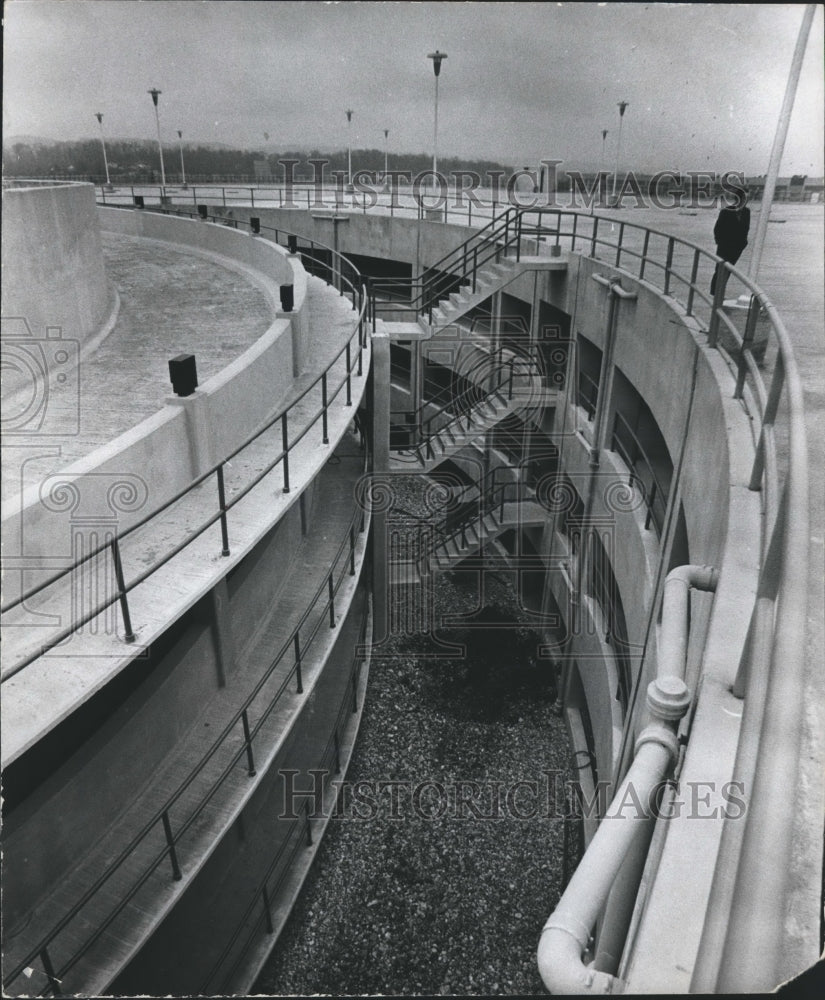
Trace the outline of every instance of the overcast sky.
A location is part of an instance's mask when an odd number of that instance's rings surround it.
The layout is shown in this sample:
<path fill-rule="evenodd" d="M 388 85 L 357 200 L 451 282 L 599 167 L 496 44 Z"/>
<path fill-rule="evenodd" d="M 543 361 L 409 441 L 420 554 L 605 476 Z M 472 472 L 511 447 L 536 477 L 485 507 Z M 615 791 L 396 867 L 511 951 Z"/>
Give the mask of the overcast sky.
<path fill-rule="evenodd" d="M 154 139 L 156 125 L 148 88 L 159 87 L 162 136 L 171 143 L 180 128 L 188 141 L 216 141 L 251 149 L 273 144 L 281 148 L 346 148 L 346 108 L 353 109 L 352 146 L 383 148 L 386 127 L 391 151 L 431 151 L 435 78 L 427 54 L 437 49 L 448 53 L 439 82 L 439 153 L 493 158 L 512 165 L 534 164 L 543 156 L 593 168 L 601 162 L 602 129 L 608 129 L 605 169 L 615 163 L 619 100 L 629 101 L 622 132 L 622 168 L 765 172 L 804 7 L 800 4 L 393 3 L 239 2 L 201 0 L 5 0 L 3 135 L 69 139 L 99 135 L 93 113 L 102 111 L 107 136 Z M 823 174 L 823 8 L 819 5 L 808 45 L 781 173 Z"/>

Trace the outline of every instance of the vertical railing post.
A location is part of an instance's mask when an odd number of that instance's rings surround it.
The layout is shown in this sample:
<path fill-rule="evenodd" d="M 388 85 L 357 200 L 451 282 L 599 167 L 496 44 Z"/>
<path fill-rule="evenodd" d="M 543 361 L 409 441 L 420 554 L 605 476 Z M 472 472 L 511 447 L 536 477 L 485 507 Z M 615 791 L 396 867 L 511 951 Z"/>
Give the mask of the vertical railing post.
<path fill-rule="evenodd" d="M 264 911 L 266 930 L 267 934 L 272 934 L 274 930 L 271 911 L 271 905 L 266 885 L 264 884 L 262 888 L 262 902 Z"/>
<path fill-rule="evenodd" d="M 759 302 L 756 296 L 752 295 L 750 300 L 746 324 L 741 347 L 739 354 L 737 381 L 733 399 L 739 399 L 742 395 L 747 371 L 746 352 L 751 350 L 755 334 L 755 330 L 760 308 Z"/>
<path fill-rule="evenodd" d="M 619 228 L 615 265 L 616 267 L 620 267 L 620 263 L 624 233 L 625 223 L 621 221 Z"/>
<path fill-rule="evenodd" d="M 297 693 L 299 694 L 303 693 L 302 668 L 302 662 L 300 646 L 299 634 L 296 630 L 293 641 L 295 657 L 295 664 L 297 684 Z"/>
<path fill-rule="evenodd" d="M 57 978 L 55 972 L 47 947 L 43 947 L 40 952 L 40 958 L 46 975 L 49 982 L 49 987 L 53 995 L 57 996 L 61 995 L 61 983 Z"/>
<path fill-rule="evenodd" d="M 573 225 L 571 247 L 571 252 L 575 250 L 578 220 L 578 214 L 573 214 Z M 557 217 L 556 246 L 559 246 L 561 225 L 561 214 L 559 213 Z"/>
<path fill-rule="evenodd" d="M 346 344 L 346 406 L 352 406 L 351 389 L 351 341 L 348 340 Z"/>
<path fill-rule="evenodd" d="M 288 437 L 287 410 L 282 414 L 282 442 L 284 479 L 283 492 L 290 493 L 289 472 L 289 452 Z"/>
<path fill-rule="evenodd" d="M 725 262 L 720 260 L 716 265 L 714 293 L 708 332 L 708 346 L 712 348 L 717 347 L 720 314 L 724 304 L 725 291 L 729 275 Z"/>
<path fill-rule="evenodd" d="M 700 250 L 694 250 L 690 282 L 687 301 L 686 313 L 687 317 L 692 315 L 693 305 L 697 278 L 700 258 Z"/>
<path fill-rule="evenodd" d="M 670 287 L 674 247 L 675 241 L 673 237 L 669 237 L 668 241 L 666 259 L 665 270 L 664 295 L 670 295 Z"/>
<path fill-rule="evenodd" d="M 228 527 L 226 513 L 225 488 L 224 480 L 223 463 L 216 470 L 217 476 L 219 499 L 220 517 L 222 540 L 222 549 L 221 556 L 226 557 L 230 556 L 230 551 L 228 537 Z"/>
<path fill-rule="evenodd" d="M 110 544 L 115 572 L 124 630 L 124 641 L 130 643 L 134 641 L 135 637 L 132 627 L 129 610 L 118 540 L 116 536 L 112 538 Z"/>
<path fill-rule="evenodd" d="M 333 573 L 331 571 L 328 577 L 328 590 L 329 612 L 329 627 L 334 628 L 336 623 L 335 620 L 334 595 Z"/>
<path fill-rule="evenodd" d="M 322 444 L 329 444 L 328 431 L 328 421 L 327 408 L 328 404 L 327 391 L 327 374 L 326 371 L 322 373 L 321 385 L 322 391 Z"/>
<path fill-rule="evenodd" d="M 646 229 L 644 239 L 640 263 L 639 276 L 639 280 L 643 279 L 645 271 L 649 248 L 650 236 L 651 235 L 650 230 Z"/>
<path fill-rule="evenodd" d="M 590 256 L 595 259 L 598 234 L 599 216 L 594 216 L 593 221 L 593 225 L 591 237 L 591 249 Z"/>
<path fill-rule="evenodd" d="M 765 428 L 774 424 L 784 382 L 784 367 L 783 356 L 781 351 L 777 356 L 768 396 L 762 416 L 762 424 L 748 488 L 754 491 L 760 491 L 765 459 Z"/>
<path fill-rule="evenodd" d="M 248 769 L 248 776 L 252 777 L 256 775 L 249 723 L 247 709 L 242 710 L 242 722 Z"/>
<path fill-rule="evenodd" d="M 170 858 L 174 880 L 178 881 L 182 879 L 182 874 L 178 862 L 175 843 L 167 810 L 162 813 L 162 822 L 167 845 L 169 849 Z"/>
<path fill-rule="evenodd" d="M 307 846 L 310 847 L 313 845 L 309 807 L 309 803 L 308 800 L 305 804 L 305 831 Z"/>
<path fill-rule="evenodd" d="M 337 727 L 333 734 L 335 758 L 335 771 L 337 775 L 341 772 L 340 744 Z"/>
<path fill-rule="evenodd" d="M 652 485 L 649 498 L 647 505 L 647 511 L 644 526 L 645 530 L 649 530 L 653 507 L 656 498 L 657 482 L 654 478 Z"/>

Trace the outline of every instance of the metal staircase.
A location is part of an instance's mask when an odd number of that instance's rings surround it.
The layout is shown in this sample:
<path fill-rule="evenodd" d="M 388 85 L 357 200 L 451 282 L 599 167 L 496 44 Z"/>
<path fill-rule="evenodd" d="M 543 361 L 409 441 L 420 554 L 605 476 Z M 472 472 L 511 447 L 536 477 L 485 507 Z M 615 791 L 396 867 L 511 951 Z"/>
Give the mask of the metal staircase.
<path fill-rule="evenodd" d="M 473 280 L 456 292 L 452 292 L 428 313 L 428 321 L 419 315 L 419 323 L 432 334 L 456 322 L 471 309 L 479 305 L 496 292 L 511 282 L 520 271 L 519 265 L 510 257 L 487 265 L 474 274 Z"/>
<path fill-rule="evenodd" d="M 415 414 L 419 441 L 411 446 L 393 451 L 389 467 L 394 471 L 428 472 L 453 455 L 512 413 L 521 412 L 540 401 L 544 393 L 541 373 L 529 359 L 503 346 L 494 354 L 488 355 L 486 369 L 482 374 L 488 386 L 478 386 L 475 395 L 457 400 L 452 399 L 445 405 L 426 416 L 420 411 Z"/>
<path fill-rule="evenodd" d="M 534 491 L 519 480 L 523 470 L 516 466 L 494 468 L 481 483 L 468 485 L 462 496 L 453 499 L 441 523 L 434 523 L 429 519 L 419 519 L 417 525 L 420 530 L 415 543 L 408 536 L 405 557 L 391 563 L 390 583 L 396 585 L 412 585 L 421 583 L 435 574 L 451 570 L 464 560 L 478 553 L 491 541 L 509 529 L 544 524 L 547 512 L 536 500 Z"/>
<path fill-rule="evenodd" d="M 372 278 L 369 287 L 375 301 L 373 320 L 384 310 L 397 312 L 401 305 L 419 320 L 422 326 L 431 333 L 448 324 L 510 281 L 517 274 L 522 255 L 522 241 L 525 236 L 540 238 L 541 234 L 555 234 L 557 230 L 546 227 L 524 224 L 525 208 L 509 207 L 484 227 L 476 231 L 456 248 L 437 261 L 422 274 L 412 278 Z M 557 259 L 554 266 L 566 266 Z M 530 209 L 531 215 L 542 215 Z"/>

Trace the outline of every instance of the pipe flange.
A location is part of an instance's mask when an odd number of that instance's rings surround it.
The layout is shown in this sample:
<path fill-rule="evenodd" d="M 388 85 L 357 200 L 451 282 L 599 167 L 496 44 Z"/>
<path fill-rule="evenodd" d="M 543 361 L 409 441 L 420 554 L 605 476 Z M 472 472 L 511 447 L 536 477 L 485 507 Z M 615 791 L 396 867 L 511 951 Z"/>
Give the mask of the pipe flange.
<path fill-rule="evenodd" d="M 666 727 L 659 725 L 652 725 L 645 728 L 640 734 L 636 741 L 634 751 L 637 755 L 642 746 L 647 743 L 655 743 L 665 748 L 671 754 L 672 760 L 677 760 L 679 752 L 679 743 L 676 734 Z"/>
<path fill-rule="evenodd" d="M 651 712 L 655 717 L 664 721 L 672 721 L 680 719 L 686 714 L 691 702 L 690 694 L 686 684 L 681 678 L 674 676 L 664 676 L 651 681 L 647 689 L 647 704 Z"/>

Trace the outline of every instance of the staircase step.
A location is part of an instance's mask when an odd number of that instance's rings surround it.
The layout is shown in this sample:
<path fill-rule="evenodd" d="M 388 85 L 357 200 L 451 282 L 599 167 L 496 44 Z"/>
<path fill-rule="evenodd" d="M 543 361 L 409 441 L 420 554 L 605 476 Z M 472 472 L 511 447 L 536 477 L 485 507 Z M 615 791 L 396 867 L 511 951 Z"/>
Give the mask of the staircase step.
<path fill-rule="evenodd" d="M 454 536 L 447 539 L 445 546 L 445 553 L 448 555 L 460 556 L 463 554 L 463 550 L 460 546 L 457 538 Z"/>

